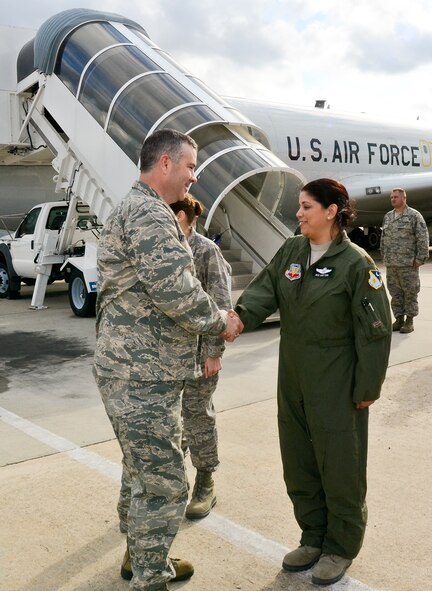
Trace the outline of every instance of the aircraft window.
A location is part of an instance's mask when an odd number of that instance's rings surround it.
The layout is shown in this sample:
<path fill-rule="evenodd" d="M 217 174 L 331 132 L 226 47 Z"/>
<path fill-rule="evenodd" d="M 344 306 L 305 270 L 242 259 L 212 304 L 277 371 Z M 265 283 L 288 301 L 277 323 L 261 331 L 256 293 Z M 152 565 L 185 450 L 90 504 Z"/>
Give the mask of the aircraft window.
<path fill-rule="evenodd" d="M 170 110 L 185 103 L 196 102 L 197 98 L 168 74 L 160 73 L 145 76 L 131 83 L 119 96 L 113 108 L 107 128 L 107 132 L 131 159 L 134 163 L 138 163 L 141 147 L 148 132 L 157 120 Z"/>
<path fill-rule="evenodd" d="M 112 99 L 120 88 L 135 76 L 150 71 L 159 69 L 159 67 L 141 51 L 133 46 L 118 46 L 109 49 L 94 60 L 87 70 L 83 78 L 79 99 L 82 104 L 92 115 L 103 128 Z"/>
<path fill-rule="evenodd" d="M 193 193 L 194 197 L 201 201 L 208 211 L 217 197 L 225 188 L 238 178 L 252 171 L 258 171 L 267 165 L 253 150 L 247 149 L 228 152 L 213 161 L 201 171 L 198 177 L 198 182 L 193 188 Z M 243 181 L 242 185 L 251 193 L 253 197 L 257 198 L 262 185 L 261 181 L 256 183 L 252 177 Z"/>
<path fill-rule="evenodd" d="M 46 227 L 47 229 L 56 230 L 60 230 L 61 227 L 66 218 L 68 208 L 65 206 L 61 206 L 52 208 L 48 216 Z"/>
<path fill-rule="evenodd" d="M 108 23 L 88 23 L 81 26 L 70 34 L 63 43 L 58 53 L 55 72 L 62 81 L 75 96 L 76 94 L 83 69 L 88 62 L 98 51 L 115 43 L 125 43 L 129 40 Z"/>
<path fill-rule="evenodd" d="M 218 118 L 217 114 L 208 107 L 203 105 L 193 105 L 191 106 L 185 107 L 165 118 L 157 128 L 169 128 L 177 130 L 183 133 L 186 133 L 193 128 L 206 122 L 216 121 Z"/>
<path fill-rule="evenodd" d="M 35 208 L 30 211 L 25 217 L 19 226 L 14 237 L 18 238 L 25 235 L 34 233 L 35 226 L 41 210 L 40 206 L 39 208 Z"/>

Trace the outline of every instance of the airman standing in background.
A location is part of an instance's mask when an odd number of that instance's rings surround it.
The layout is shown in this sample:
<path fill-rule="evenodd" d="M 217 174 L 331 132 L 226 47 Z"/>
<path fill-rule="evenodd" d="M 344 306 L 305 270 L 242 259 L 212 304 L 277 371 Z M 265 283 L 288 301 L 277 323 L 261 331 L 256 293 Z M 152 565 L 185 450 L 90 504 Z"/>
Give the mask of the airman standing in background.
<path fill-rule="evenodd" d="M 413 320 L 418 314 L 418 295 L 420 287 L 419 267 L 425 263 L 429 256 L 429 236 L 427 227 L 424 219 L 418 211 L 408 206 L 406 200 L 406 191 L 400 188 L 394 188 L 391 193 L 391 202 L 393 209 L 384 216 L 381 240 L 381 251 L 387 270 L 387 285 L 391 298 L 391 305 L 395 320 L 393 324 L 393 330 L 402 333 L 411 333 L 414 329 Z"/>

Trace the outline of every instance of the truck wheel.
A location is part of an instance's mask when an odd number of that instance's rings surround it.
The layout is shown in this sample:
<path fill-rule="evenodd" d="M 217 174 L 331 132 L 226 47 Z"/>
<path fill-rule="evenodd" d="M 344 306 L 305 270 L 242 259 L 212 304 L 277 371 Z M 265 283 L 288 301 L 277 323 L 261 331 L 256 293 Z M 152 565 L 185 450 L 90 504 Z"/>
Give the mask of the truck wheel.
<path fill-rule="evenodd" d="M 0 261 L 0 298 L 8 298 L 10 291 L 10 278 L 6 264 Z"/>
<path fill-rule="evenodd" d="M 68 294 L 69 296 L 69 303 L 74 314 L 79 317 L 90 317 L 95 316 L 96 297 L 96 293 L 89 292 L 87 291 L 83 275 L 79 270 L 73 269 L 70 274 Z"/>
<path fill-rule="evenodd" d="M 366 248 L 370 250 L 375 250 L 379 249 L 380 245 L 380 237 L 381 239 L 380 231 L 379 229 L 372 227 L 371 229 L 370 227 L 367 236 L 365 236 L 366 242 Z"/>

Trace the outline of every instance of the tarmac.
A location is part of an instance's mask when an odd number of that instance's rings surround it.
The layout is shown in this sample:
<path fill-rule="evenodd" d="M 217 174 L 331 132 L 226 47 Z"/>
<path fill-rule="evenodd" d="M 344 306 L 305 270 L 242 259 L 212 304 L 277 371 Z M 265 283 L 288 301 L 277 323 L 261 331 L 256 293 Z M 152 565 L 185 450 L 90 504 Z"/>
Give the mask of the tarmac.
<path fill-rule="evenodd" d="M 65 285 L 53 283 L 46 298 L 47 310 L 30 311 L 31 288 L 23 288 L 23 297 L 16 301 L 0 300 L 0 524 L 0 591 L 126 591 L 128 584 L 120 578 L 120 565 L 126 542 L 119 530 L 116 510 L 120 473 L 120 452 L 91 374 L 95 319 L 78 319 L 70 312 Z M 295 575 L 281 571 L 282 556 L 299 544 L 299 531 L 284 487 L 278 443 L 275 402 L 279 324 L 268 324 L 228 345 L 215 401 L 217 407 L 221 464 L 216 476 L 218 503 L 210 515 L 199 522 L 184 521 L 170 555 L 192 560 L 196 572 L 190 581 L 168 585 L 171 591 L 306 591 L 320 588 L 311 583 L 311 572 Z M 371 407 L 368 476 L 369 521 L 364 546 L 342 581 L 326 588 L 336 591 L 430 591 L 432 508 L 429 495 L 432 485 L 431 429 L 432 425 L 432 262 L 421 268 L 420 316 L 416 320 L 413 334 L 393 334 L 390 363 L 381 399 Z M 194 480 L 189 458 L 187 462 L 190 479 Z"/>

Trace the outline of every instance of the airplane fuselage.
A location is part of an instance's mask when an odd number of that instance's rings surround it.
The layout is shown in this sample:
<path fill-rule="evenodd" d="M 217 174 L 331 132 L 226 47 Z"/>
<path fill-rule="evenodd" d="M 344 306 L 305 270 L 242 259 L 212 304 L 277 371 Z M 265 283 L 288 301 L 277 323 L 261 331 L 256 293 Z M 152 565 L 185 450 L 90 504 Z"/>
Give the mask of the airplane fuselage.
<path fill-rule="evenodd" d="M 322 177 L 334 177 L 345 183 L 352 197 L 357 203 L 358 215 L 357 224 L 379 226 L 385 212 L 391 209 L 389 195 L 392 188 L 399 185 L 407 189 L 409 204 L 421 211 L 426 218 L 432 219 L 432 129 L 426 129 L 418 122 L 408 125 L 371 118 L 363 114 L 351 114 L 335 113 L 327 109 L 294 107 L 287 105 L 272 104 L 229 97 L 228 100 L 267 133 L 272 151 L 291 167 L 301 172 L 308 181 Z"/>

